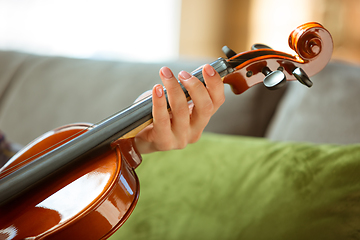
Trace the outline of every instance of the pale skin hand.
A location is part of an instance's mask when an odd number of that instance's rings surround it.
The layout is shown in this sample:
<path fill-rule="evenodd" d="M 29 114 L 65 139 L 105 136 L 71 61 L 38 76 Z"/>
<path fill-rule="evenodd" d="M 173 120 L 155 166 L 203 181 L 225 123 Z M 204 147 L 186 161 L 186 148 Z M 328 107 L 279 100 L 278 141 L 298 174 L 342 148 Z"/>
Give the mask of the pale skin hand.
<path fill-rule="evenodd" d="M 159 84 L 155 85 L 152 90 L 153 111 L 153 124 L 147 127 L 137 134 L 135 138 L 136 144 L 139 152 L 143 154 L 158 151 L 164 151 L 184 148 L 189 144 L 198 141 L 205 127 L 208 123 L 211 117 L 225 101 L 224 88 L 220 75 L 208 64 L 203 67 L 202 73 L 206 84 L 206 87 L 195 77 L 184 71 L 182 71 L 178 74 L 178 78 L 190 94 L 193 103 L 190 107 L 182 90 L 176 78 L 169 68 L 165 67 L 161 68 L 159 75 L 164 85 L 167 90 L 169 102 L 171 109 L 171 115 L 167 109 L 167 105 L 162 86 Z"/>

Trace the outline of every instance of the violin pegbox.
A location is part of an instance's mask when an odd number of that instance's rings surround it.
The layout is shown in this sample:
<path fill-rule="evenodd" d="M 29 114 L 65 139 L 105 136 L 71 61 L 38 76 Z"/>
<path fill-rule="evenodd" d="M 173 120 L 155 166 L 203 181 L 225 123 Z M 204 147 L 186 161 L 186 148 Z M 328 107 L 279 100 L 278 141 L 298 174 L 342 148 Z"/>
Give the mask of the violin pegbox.
<path fill-rule="evenodd" d="M 332 54 L 333 46 L 332 38 L 329 32 L 319 23 L 312 22 L 301 25 L 290 34 L 288 42 L 290 47 L 297 53 L 293 55 L 283 52 L 274 50 L 268 46 L 263 44 L 254 44 L 250 51 L 237 54 L 227 46 L 223 47 L 223 51 L 227 57 L 227 62 L 233 67 L 235 71 L 223 79 L 224 83 L 230 84 L 235 94 L 239 94 L 245 91 L 253 85 L 263 82 L 266 87 L 273 90 L 284 86 L 287 81 L 296 80 L 310 88 L 313 84 L 309 77 L 315 74 L 324 68 L 330 59 Z"/>

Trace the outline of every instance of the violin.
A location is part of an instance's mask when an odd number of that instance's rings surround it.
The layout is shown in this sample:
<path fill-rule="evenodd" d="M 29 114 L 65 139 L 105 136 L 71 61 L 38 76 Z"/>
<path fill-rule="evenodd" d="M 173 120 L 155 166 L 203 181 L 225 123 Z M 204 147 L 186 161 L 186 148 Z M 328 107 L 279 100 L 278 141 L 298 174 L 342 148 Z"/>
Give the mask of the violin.
<path fill-rule="evenodd" d="M 152 122 L 152 97 L 148 96 L 95 125 L 87 124 L 72 124 L 60 127 L 44 134 L 30 143 L 8 161 L 0 170 L 0 239 L 105 239 L 112 235 L 128 218 L 134 209 L 139 197 L 139 181 L 135 171 L 143 159 L 135 147 L 134 136 Z M 220 75 L 224 83 L 229 84 L 235 94 L 240 94 L 256 84 L 263 83 L 268 89 L 276 89 L 284 85 L 287 81 L 296 80 L 310 88 L 313 84 L 309 77 L 322 70 L 331 58 L 334 43 L 330 34 L 320 23 L 310 22 L 297 27 L 289 36 L 289 46 L 295 51 L 294 55 L 274 50 L 263 44 L 255 44 L 250 51 L 236 53 L 226 46 L 222 49 L 227 58 L 219 58 L 210 64 Z M 190 73 L 205 84 L 201 68 Z M 191 100 L 187 90 L 182 86 L 185 95 Z"/>

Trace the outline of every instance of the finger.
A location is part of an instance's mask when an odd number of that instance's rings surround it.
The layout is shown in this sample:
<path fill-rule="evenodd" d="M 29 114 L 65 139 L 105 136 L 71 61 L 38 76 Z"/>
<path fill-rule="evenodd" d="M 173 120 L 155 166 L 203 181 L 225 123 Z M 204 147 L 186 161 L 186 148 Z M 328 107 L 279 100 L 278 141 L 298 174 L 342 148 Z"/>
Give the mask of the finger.
<path fill-rule="evenodd" d="M 151 91 L 152 97 L 152 101 L 153 105 L 152 107 L 153 123 L 140 131 L 136 136 L 135 139 L 138 149 L 142 153 L 148 153 L 160 150 L 162 150 L 157 148 L 159 144 L 163 144 L 163 141 L 167 141 L 162 135 L 163 133 L 166 137 L 168 135 L 171 129 L 170 124 L 171 126 L 170 119 L 167 109 L 167 105 L 164 93 L 163 88 L 160 84 L 156 84 Z"/>
<path fill-rule="evenodd" d="M 160 71 L 160 76 L 167 91 L 167 94 L 172 116 L 172 130 L 177 137 L 177 138 L 184 139 L 186 138 L 186 133 L 185 129 L 187 129 L 189 125 L 190 119 L 190 115 L 187 100 L 185 95 L 179 83 L 172 73 L 167 67 L 163 67 Z"/>
<path fill-rule="evenodd" d="M 192 132 L 196 133 L 201 130 L 205 127 L 214 111 L 214 107 L 208 91 L 202 82 L 201 82 L 196 78 L 192 76 L 188 73 L 182 70 L 179 75 L 180 80 L 185 87 L 189 93 L 194 104 L 194 106 L 191 117 L 190 123 L 192 128 Z"/>
<path fill-rule="evenodd" d="M 160 84 L 156 84 L 158 85 L 155 85 L 152 91 L 153 99 L 152 97 L 153 105 L 153 110 L 152 108 L 153 116 L 153 130 L 152 128 L 153 134 L 153 140 L 157 139 L 157 141 L 162 143 L 168 141 L 168 138 L 171 137 L 171 122 L 169 114 L 167 108 L 167 104 L 163 88 Z"/>
<path fill-rule="evenodd" d="M 206 84 L 206 87 L 212 100 L 215 110 L 213 113 L 224 103 L 225 99 L 224 89 L 224 85 L 220 76 L 215 70 L 213 67 L 208 64 L 206 64 L 203 68 L 202 72 L 203 74 L 204 80 Z"/>

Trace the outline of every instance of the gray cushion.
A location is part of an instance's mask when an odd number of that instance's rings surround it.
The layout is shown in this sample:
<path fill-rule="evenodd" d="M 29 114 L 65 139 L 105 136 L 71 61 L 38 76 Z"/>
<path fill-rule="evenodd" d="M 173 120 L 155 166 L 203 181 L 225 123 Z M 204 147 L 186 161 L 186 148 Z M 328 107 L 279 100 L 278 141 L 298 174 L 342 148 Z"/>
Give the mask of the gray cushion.
<path fill-rule="evenodd" d="M 27 55 L 23 53 L 11 52 L 3 52 L 1 53 L 0 62 L 0 102 L 1 104 L 1 99 L 5 97 L 6 96 L 4 96 L 6 92 L 11 86 L 11 80 L 15 77 L 13 76 L 17 73 L 25 59 Z"/>
<path fill-rule="evenodd" d="M 227 84 L 225 87 L 226 101 L 220 108 L 217 113 L 213 116 L 205 130 L 216 133 L 231 134 L 260 137 L 264 137 L 265 133 L 272 118 L 279 102 L 287 88 L 283 88 L 273 91 L 274 90 L 269 90 L 262 84 L 258 84 L 240 95 L 234 95 Z"/>
<path fill-rule="evenodd" d="M 288 141 L 308 141 L 316 143 L 336 143 L 341 144 L 356 143 L 360 142 L 360 106 L 359 102 L 360 92 L 360 67 L 340 62 L 332 62 L 326 66 L 324 70 L 312 78 L 314 84 L 312 88 L 308 89 L 304 86 L 294 82 L 282 100 L 277 112 L 266 135 L 268 137 L 273 140 Z"/>

